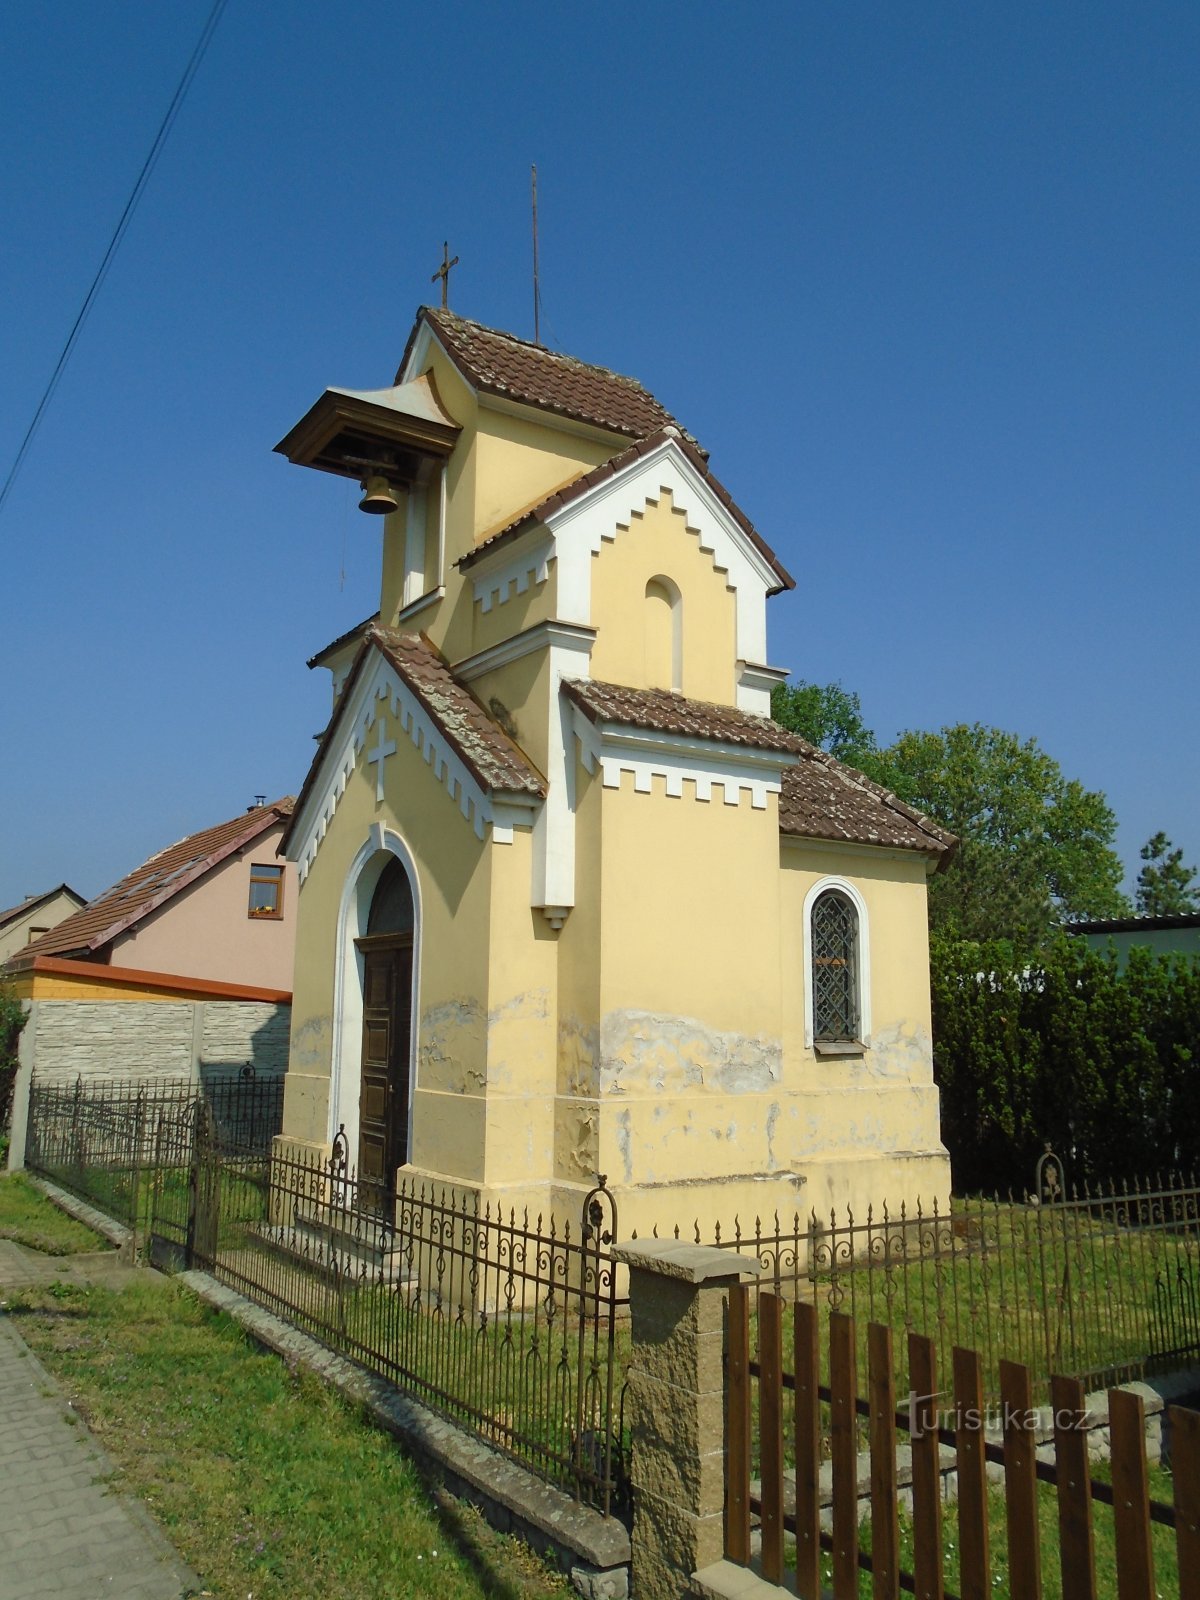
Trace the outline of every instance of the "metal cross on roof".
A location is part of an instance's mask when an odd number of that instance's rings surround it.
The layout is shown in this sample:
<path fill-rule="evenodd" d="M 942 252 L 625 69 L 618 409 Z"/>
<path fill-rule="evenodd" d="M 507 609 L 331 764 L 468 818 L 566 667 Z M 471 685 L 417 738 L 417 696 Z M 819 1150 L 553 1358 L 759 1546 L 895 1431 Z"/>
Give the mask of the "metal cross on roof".
<path fill-rule="evenodd" d="M 448 254 L 448 241 L 444 241 L 442 266 L 431 276 L 431 283 L 441 280 L 441 304 L 443 309 L 448 309 L 448 285 L 450 270 L 459 263 L 460 258 L 457 254 L 452 260 Z"/>

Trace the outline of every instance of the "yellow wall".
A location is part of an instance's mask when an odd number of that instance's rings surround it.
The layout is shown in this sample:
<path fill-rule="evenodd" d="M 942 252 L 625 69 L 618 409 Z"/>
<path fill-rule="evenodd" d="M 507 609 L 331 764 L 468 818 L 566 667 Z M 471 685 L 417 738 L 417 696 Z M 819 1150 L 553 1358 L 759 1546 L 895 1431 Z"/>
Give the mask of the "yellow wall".
<path fill-rule="evenodd" d="M 670 492 L 664 492 L 657 504 L 650 504 L 602 546 L 592 565 L 592 624 L 599 631 L 591 659 L 593 677 L 638 688 L 665 687 L 647 662 L 647 620 L 654 616 L 659 602 L 646 602 L 647 583 L 665 574 L 680 591 L 682 612 L 682 692 L 686 697 L 729 705 L 736 704 L 736 659 L 735 598 L 709 554 L 701 550 L 697 536 L 687 531 L 686 515 L 674 508 Z"/>

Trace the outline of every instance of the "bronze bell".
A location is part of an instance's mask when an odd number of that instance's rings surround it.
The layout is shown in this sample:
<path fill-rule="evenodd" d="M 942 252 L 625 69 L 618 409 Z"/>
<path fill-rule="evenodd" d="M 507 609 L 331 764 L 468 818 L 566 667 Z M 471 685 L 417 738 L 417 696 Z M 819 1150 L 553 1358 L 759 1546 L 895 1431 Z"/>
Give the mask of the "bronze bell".
<path fill-rule="evenodd" d="M 373 514 L 384 515 L 397 511 L 399 503 L 395 492 L 383 475 L 373 475 L 362 481 L 364 493 L 358 507 L 361 511 Z"/>

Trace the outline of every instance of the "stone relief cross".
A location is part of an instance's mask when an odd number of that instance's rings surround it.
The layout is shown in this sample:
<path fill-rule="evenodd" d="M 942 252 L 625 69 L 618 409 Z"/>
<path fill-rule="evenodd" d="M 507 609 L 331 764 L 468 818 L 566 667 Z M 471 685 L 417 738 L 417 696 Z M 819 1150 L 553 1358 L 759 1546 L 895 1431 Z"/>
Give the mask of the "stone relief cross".
<path fill-rule="evenodd" d="M 398 749 L 394 740 L 386 740 L 386 719 L 380 715 L 378 722 L 378 741 L 375 747 L 369 751 L 367 759 L 376 766 L 376 801 L 381 802 L 384 797 L 384 761 Z"/>

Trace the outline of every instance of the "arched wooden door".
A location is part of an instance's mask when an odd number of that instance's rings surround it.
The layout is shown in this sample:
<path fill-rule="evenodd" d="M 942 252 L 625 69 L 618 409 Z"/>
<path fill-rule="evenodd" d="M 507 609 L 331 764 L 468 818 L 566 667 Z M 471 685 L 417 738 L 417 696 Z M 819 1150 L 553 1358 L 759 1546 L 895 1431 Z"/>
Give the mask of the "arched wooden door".
<path fill-rule="evenodd" d="M 366 934 L 356 942 L 362 958 L 364 994 L 360 1089 L 358 1171 L 364 1203 L 382 1206 L 384 1196 L 394 1188 L 396 1169 L 408 1161 L 411 1100 L 412 1012 L 415 917 L 411 886 L 403 864 L 394 858 L 382 873 L 372 901 Z"/>

